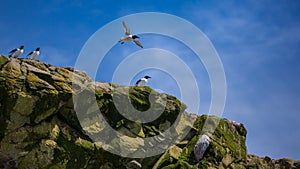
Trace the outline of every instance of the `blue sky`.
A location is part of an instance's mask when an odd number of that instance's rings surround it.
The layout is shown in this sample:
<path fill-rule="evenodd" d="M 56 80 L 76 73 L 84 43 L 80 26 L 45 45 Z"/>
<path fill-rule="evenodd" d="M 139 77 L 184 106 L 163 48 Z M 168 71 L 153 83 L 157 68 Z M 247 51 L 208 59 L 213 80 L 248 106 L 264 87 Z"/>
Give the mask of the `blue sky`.
<path fill-rule="evenodd" d="M 248 130 L 247 139 L 248 153 L 275 158 L 287 157 L 300 160 L 300 129 L 300 75 L 299 59 L 300 53 L 300 2 L 296 0 L 287 1 L 283 0 L 245 1 L 197 1 L 167 0 L 163 2 L 156 0 L 151 1 L 141 0 L 134 3 L 130 1 L 93 1 L 65 0 L 43 1 L 21 0 L 1 1 L 0 34 L 0 54 L 7 55 L 12 48 L 24 45 L 26 54 L 37 47 L 41 47 L 40 61 L 59 66 L 74 66 L 78 55 L 85 42 L 100 28 L 110 22 L 123 16 L 140 12 L 161 12 L 175 15 L 187 20 L 195 25 L 206 34 L 216 49 L 223 64 L 226 76 L 227 86 L 227 97 L 225 110 L 223 117 L 235 120 L 244 124 Z M 170 38 L 156 35 L 146 34 L 139 39 L 146 48 L 161 48 L 179 55 L 181 59 L 187 62 L 195 74 L 200 90 L 201 101 L 199 115 L 208 111 L 210 100 L 210 83 L 205 69 L 188 48 L 175 40 Z M 108 53 L 98 71 L 96 80 L 110 82 L 115 69 L 126 56 L 141 49 L 132 44 L 116 44 Z M 147 84 L 153 88 L 178 96 L 179 92 L 174 79 L 161 71 L 151 69 L 138 72 L 130 84 L 133 85 L 135 80 L 145 74 L 150 74 L 154 77 Z M 161 85 L 162 79 L 169 81 L 168 85 Z M 139 25 L 130 25 L 132 32 Z"/>

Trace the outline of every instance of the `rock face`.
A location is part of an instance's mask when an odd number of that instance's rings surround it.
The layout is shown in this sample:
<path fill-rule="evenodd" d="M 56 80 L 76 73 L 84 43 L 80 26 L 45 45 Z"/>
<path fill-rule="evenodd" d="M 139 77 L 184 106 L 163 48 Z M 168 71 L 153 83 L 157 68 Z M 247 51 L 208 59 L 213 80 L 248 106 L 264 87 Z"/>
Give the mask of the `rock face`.
<path fill-rule="evenodd" d="M 201 135 L 199 139 L 196 143 L 194 149 L 194 153 L 196 161 L 198 162 L 202 159 L 204 154 L 210 143 L 210 139 L 207 135 L 203 134 L 204 135 Z"/>
<path fill-rule="evenodd" d="M 262 158 L 252 155 L 247 155 L 247 150 L 245 142 L 247 132 L 243 125 L 233 121 L 205 115 L 199 116 L 184 112 L 186 106 L 174 97 L 166 94 L 156 92 L 148 87 L 130 87 L 92 81 L 85 73 L 71 68 L 61 68 L 28 59 L 11 59 L 0 55 L 0 168 L 95 168 L 99 169 L 114 168 L 253 168 L 300 168 L 300 162 L 287 159 L 274 160 L 267 157 Z M 160 112 L 162 113 L 151 122 L 141 122 L 125 119 L 126 113 L 135 113 L 136 117 L 141 112 L 146 112 L 150 110 L 152 114 L 146 113 L 142 116 L 150 118 Z M 148 152 L 147 146 L 154 150 L 167 150 L 154 156 L 145 157 L 141 154 Z M 116 139 L 110 139 L 111 133 L 105 133 L 108 126 L 123 136 Z M 203 133 L 202 128 L 205 123 L 216 127 L 213 133 Z M 84 107 L 87 116 L 83 117 L 75 113 L 76 107 Z M 125 148 L 131 152 L 124 152 L 121 156 L 106 150 L 124 150 Z M 120 103 L 125 103 L 120 110 L 114 104 L 115 98 L 121 99 Z M 93 136 L 100 133 L 108 136 L 95 141 Z M 97 102 L 93 102 L 86 95 L 92 92 Z M 74 104 L 74 98 L 87 98 Z M 145 138 L 156 138 L 146 143 Z M 140 152 L 140 158 L 130 158 L 130 156 L 139 155 Z M 175 139 L 184 133 L 184 137 L 177 140 Z M 209 140 L 209 144 L 205 144 L 205 149 L 200 147 Z M 102 118 L 98 119 L 99 115 L 98 109 Z M 201 154 L 197 154 L 198 150 L 201 150 Z M 170 137 L 169 132 L 175 137 Z"/>

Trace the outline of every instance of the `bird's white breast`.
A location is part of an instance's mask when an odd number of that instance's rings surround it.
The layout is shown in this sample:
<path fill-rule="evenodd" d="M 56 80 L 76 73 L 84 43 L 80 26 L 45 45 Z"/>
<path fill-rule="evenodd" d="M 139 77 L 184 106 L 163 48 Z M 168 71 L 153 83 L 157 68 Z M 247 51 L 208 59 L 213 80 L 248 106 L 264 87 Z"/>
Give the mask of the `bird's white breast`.
<path fill-rule="evenodd" d="M 132 42 L 133 41 L 132 36 L 131 38 L 129 34 L 128 36 L 123 36 L 120 41 L 123 42 Z"/>
<path fill-rule="evenodd" d="M 138 86 L 144 86 L 147 82 L 148 80 L 146 78 L 142 78 L 140 82 L 139 81 Z"/>
<path fill-rule="evenodd" d="M 14 52 L 11 56 L 15 58 L 19 56 L 23 53 L 24 50 L 23 49 L 19 50 L 21 49 L 16 49 L 18 50 Z"/>
<path fill-rule="evenodd" d="M 38 55 L 39 57 L 40 52 L 38 51 L 34 51 L 31 55 L 31 59 L 36 59 L 37 57 Z"/>

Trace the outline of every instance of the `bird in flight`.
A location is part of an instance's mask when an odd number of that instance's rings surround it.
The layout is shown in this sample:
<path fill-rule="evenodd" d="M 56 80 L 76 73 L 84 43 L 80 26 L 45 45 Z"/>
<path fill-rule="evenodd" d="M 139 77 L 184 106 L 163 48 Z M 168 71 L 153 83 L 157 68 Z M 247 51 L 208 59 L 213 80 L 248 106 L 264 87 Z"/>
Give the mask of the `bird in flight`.
<path fill-rule="evenodd" d="M 138 80 L 135 85 L 138 86 L 143 86 L 147 83 L 149 78 L 152 78 L 149 76 L 144 76 L 144 77 Z"/>
<path fill-rule="evenodd" d="M 18 48 L 14 49 L 9 52 L 9 57 L 17 58 L 18 57 L 23 54 L 24 50 L 24 46 L 23 45 L 19 47 L 21 48 Z"/>
<path fill-rule="evenodd" d="M 124 42 L 133 42 L 140 47 L 143 48 L 143 47 L 139 41 L 135 39 L 140 38 L 136 35 L 132 35 L 130 32 L 130 29 L 129 28 L 124 21 L 122 22 L 124 29 L 125 27 L 125 35 L 122 37 L 121 38 L 119 41 L 122 45 Z"/>

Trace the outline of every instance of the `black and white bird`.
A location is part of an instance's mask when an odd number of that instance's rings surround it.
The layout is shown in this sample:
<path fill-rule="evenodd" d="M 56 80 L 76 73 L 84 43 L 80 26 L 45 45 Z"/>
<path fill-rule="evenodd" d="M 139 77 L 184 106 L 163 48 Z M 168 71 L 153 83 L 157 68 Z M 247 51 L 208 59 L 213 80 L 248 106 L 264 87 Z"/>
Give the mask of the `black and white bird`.
<path fill-rule="evenodd" d="M 18 48 L 14 49 L 9 52 L 9 57 L 17 58 L 18 57 L 23 54 L 24 50 L 24 46 L 23 45 L 19 47 L 21 48 Z"/>
<path fill-rule="evenodd" d="M 124 21 L 122 22 L 124 29 L 125 27 L 125 34 L 122 38 L 121 36 L 121 39 L 118 41 L 122 44 L 126 42 L 133 42 L 140 47 L 143 48 L 143 47 L 139 41 L 135 39 L 140 38 L 136 35 L 132 35 L 130 32 L 130 29 L 129 28 Z"/>
<path fill-rule="evenodd" d="M 152 78 L 149 76 L 144 76 L 144 77 L 138 80 L 135 85 L 138 86 L 143 86 L 147 83 L 149 78 Z"/>
<path fill-rule="evenodd" d="M 40 48 L 38 48 L 40 47 L 36 48 L 36 50 L 29 53 L 27 56 L 30 56 L 30 59 L 34 59 L 35 60 L 40 54 Z"/>

